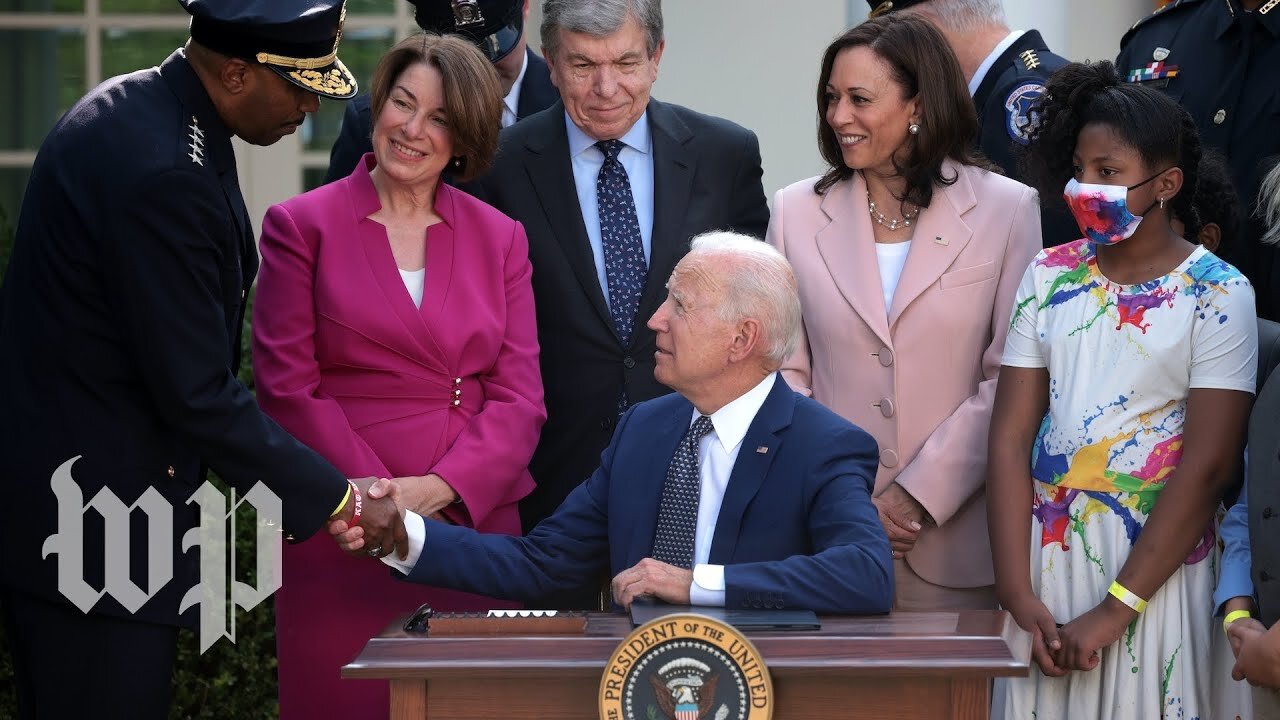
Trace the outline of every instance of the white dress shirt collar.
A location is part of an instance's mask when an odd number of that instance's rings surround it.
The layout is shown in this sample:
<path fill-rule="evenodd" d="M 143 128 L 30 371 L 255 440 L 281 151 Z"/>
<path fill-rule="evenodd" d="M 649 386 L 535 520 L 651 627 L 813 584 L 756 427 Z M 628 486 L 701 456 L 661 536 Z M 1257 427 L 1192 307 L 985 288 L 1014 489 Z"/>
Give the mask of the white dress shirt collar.
<path fill-rule="evenodd" d="M 777 373 L 770 373 L 764 380 L 747 392 L 718 410 L 710 416 L 715 436 L 726 453 L 733 455 L 743 440 L 748 430 L 773 387 Z M 691 417 L 690 424 L 702 415 L 695 407 Z"/>
<path fill-rule="evenodd" d="M 1026 32 L 1021 30 L 1014 30 L 1009 33 L 991 52 L 978 67 L 968 85 L 969 95 L 974 96 L 986 75 L 999 57 Z"/>
<path fill-rule="evenodd" d="M 620 139 L 626 146 L 646 155 L 650 153 L 652 143 L 649 130 L 646 110 L 628 131 Z M 594 147 L 597 141 L 578 128 L 566 110 L 565 121 L 571 158 L 575 157 L 585 151 Z"/>
<path fill-rule="evenodd" d="M 511 89 L 504 98 L 504 104 L 502 122 L 502 127 L 508 127 L 518 121 L 518 105 L 523 82 L 529 63 L 528 52 L 522 52 L 523 60 L 521 69 Z"/>

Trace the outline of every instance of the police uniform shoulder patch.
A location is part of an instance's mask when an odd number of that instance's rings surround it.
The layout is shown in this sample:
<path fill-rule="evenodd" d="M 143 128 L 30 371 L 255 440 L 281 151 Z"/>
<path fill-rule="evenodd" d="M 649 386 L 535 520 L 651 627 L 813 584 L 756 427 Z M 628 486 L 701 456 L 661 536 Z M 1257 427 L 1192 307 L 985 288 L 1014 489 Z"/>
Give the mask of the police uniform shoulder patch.
<path fill-rule="evenodd" d="M 1024 145 L 1029 143 L 1031 131 L 1034 127 L 1037 118 L 1034 107 L 1043 95 L 1045 90 L 1045 85 L 1038 81 L 1027 81 L 1016 86 L 1007 97 L 1004 103 L 1007 131 L 1012 139 Z"/>

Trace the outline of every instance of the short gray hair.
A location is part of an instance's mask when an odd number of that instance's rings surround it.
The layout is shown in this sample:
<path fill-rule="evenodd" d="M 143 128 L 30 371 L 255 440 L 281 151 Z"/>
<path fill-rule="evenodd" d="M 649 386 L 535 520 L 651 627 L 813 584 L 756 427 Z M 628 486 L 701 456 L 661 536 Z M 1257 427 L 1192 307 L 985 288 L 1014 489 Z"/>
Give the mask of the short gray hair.
<path fill-rule="evenodd" d="M 728 231 L 714 231 L 699 235 L 692 240 L 689 257 L 719 257 L 734 260 L 724 264 L 717 276 L 723 287 L 717 313 L 723 322 L 736 323 L 747 318 L 756 319 L 761 325 L 766 359 L 777 369 L 795 349 L 801 322 L 801 311 L 796 282 L 790 263 L 775 247 L 752 237 Z"/>
<path fill-rule="evenodd" d="M 1261 184 L 1258 199 L 1258 205 L 1256 213 L 1267 229 L 1262 239 L 1263 244 L 1274 245 L 1280 244 L 1280 162 L 1277 162 L 1266 175 Z"/>
<path fill-rule="evenodd" d="M 1001 0 L 931 0 L 931 2 L 916 5 L 911 8 L 936 20 L 937 24 L 946 32 L 961 34 L 971 32 L 992 26 L 1007 27 L 1007 22 Z"/>
<path fill-rule="evenodd" d="M 635 18 L 646 34 L 648 56 L 653 57 L 664 38 L 661 0 L 544 0 L 542 6 L 541 42 L 544 53 L 554 60 L 559 48 L 559 30 L 564 29 L 597 37 L 605 37 L 622 27 L 629 16 Z"/>

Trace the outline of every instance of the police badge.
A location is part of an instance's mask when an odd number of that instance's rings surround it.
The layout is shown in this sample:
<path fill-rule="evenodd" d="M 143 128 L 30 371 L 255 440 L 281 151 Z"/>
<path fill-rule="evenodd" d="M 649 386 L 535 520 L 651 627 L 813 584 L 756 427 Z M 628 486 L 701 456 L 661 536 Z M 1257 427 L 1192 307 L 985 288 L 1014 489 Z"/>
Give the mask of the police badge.
<path fill-rule="evenodd" d="M 462 30 L 474 25 L 484 25 L 485 19 L 478 5 L 476 0 L 453 0 L 452 7 L 455 19 L 455 29 Z"/>
<path fill-rule="evenodd" d="M 754 646 L 733 627 L 708 617 L 694 614 L 673 614 L 658 618 L 636 629 L 616 649 L 601 680 L 599 705 L 601 718 L 605 720 L 770 720 L 772 713 L 772 686 L 768 671 Z"/>

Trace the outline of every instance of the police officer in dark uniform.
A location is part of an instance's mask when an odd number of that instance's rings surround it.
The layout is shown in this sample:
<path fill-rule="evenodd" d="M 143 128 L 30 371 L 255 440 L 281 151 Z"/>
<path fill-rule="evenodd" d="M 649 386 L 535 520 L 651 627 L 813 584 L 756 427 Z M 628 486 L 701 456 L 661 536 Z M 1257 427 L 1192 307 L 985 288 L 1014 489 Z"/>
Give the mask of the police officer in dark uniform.
<path fill-rule="evenodd" d="M 1251 218 L 1241 238 L 1234 239 L 1226 259 L 1246 274 L 1254 284 L 1260 317 L 1280 321 L 1280 269 L 1275 266 L 1273 249 L 1258 245 L 1264 229 L 1254 214 L 1261 179 L 1280 156 L 1280 22 L 1280 3 L 1276 0 L 1178 0 L 1138 22 L 1123 36 L 1116 69 L 1127 79 L 1162 89 L 1188 110 L 1199 128 L 1202 143 L 1218 148 L 1228 159 L 1233 181 Z"/>
<path fill-rule="evenodd" d="M 947 38 L 967 75 L 979 119 L 979 149 L 1011 178 L 1022 179 L 1018 163 L 1018 149 L 1027 144 L 1036 101 L 1044 94 L 1046 78 L 1069 61 L 1051 52 L 1037 30 L 1014 33 L 1007 27 L 999 0 L 976 2 L 948 0 L 869 0 L 873 17 L 895 11 L 910 10 L 933 22 Z M 1078 227 L 1059 198 L 1041 198 L 1043 239 L 1046 247 L 1076 240 L 1081 236 Z"/>
<path fill-rule="evenodd" d="M 199 583 L 227 583 L 227 578 L 201 578 L 198 546 L 184 551 L 184 533 L 198 524 L 197 504 L 188 504 L 211 468 L 243 496 L 260 481 L 280 499 L 285 539 L 304 539 L 335 517 L 352 521 L 359 504 L 364 525 L 388 549 L 406 542 L 394 503 L 361 497 L 372 478 L 352 482 L 262 414 L 248 390 L 236 380 L 245 299 L 258 265 L 252 227 L 238 183 L 231 137 L 266 146 L 295 130 L 318 105 L 317 95 L 345 99 L 356 92 L 355 81 L 336 57 L 345 0 L 180 0 L 192 16 L 190 41 L 157 67 L 110 79 L 86 95 L 56 124 L 37 153 L 18 221 L 13 254 L 0 294 L 0 489 L 12 502 L 0 551 L 0 602 L 16 673 L 20 717 L 167 717 L 178 626 L 195 626 L 203 607 L 180 608 L 185 594 Z M 146 500 L 119 532 L 105 532 L 102 512 L 84 509 L 87 503 L 136 503 Z"/>
<path fill-rule="evenodd" d="M 527 47 L 524 30 L 524 22 L 529 0 L 410 0 L 416 7 L 415 20 L 424 30 L 441 34 L 454 33 L 462 35 L 478 47 L 496 67 L 505 93 L 503 119 L 504 127 L 555 104 L 561 97 L 552 82 L 547 64 L 540 56 Z M 331 151 L 330 164 L 324 180 L 325 184 L 349 175 L 364 154 L 372 151 L 371 138 L 372 122 L 370 97 L 363 93 L 347 104 L 340 133 Z"/>

